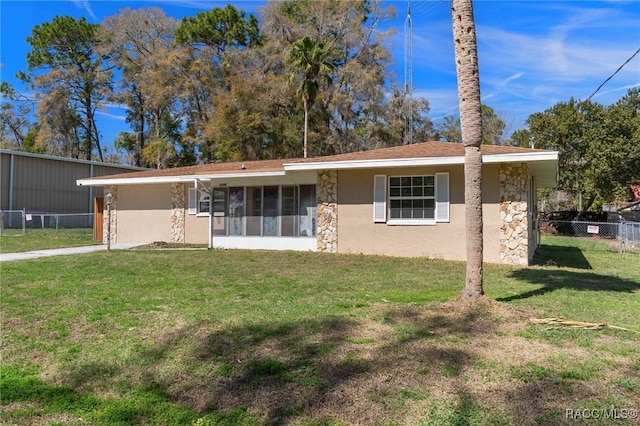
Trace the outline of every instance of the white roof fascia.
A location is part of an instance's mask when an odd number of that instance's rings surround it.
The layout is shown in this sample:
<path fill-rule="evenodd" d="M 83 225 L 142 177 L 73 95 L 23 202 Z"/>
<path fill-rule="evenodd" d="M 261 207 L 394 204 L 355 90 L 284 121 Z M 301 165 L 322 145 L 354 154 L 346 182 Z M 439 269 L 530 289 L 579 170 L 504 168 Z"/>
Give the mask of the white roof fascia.
<path fill-rule="evenodd" d="M 192 182 L 198 180 L 207 180 L 277 176 L 285 176 L 287 172 L 334 169 L 360 169 L 429 166 L 460 165 L 464 164 L 464 156 L 449 156 L 445 157 L 430 157 L 360 160 L 296 163 L 287 163 L 283 165 L 284 171 L 229 173 L 195 175 L 143 177 L 139 178 L 80 179 L 75 182 L 80 186 L 132 185 L 137 184 L 154 184 L 184 182 Z M 483 163 L 535 162 L 540 161 L 558 161 L 558 151 L 544 151 L 546 152 L 522 153 L 493 154 L 482 155 Z"/>
<path fill-rule="evenodd" d="M 234 173 L 195 175 L 186 175 L 145 177 L 135 178 L 137 177 L 123 178 L 99 179 L 80 179 L 75 182 L 79 186 L 96 186 L 119 185 L 129 185 L 152 184 L 172 183 L 193 182 L 199 180 L 208 180 L 251 177 L 278 176 L 283 176 L 287 173 L 283 171 L 272 171 L 270 172 Z"/>
<path fill-rule="evenodd" d="M 270 171 L 266 172 L 255 172 L 233 173 L 208 174 L 206 175 L 181 176 L 179 181 L 196 179 L 201 180 L 209 180 L 222 179 L 255 177 L 272 176 L 284 176 L 286 175 L 285 171 Z"/>
<path fill-rule="evenodd" d="M 483 163 L 498 163 L 521 162 L 532 162 L 541 161 L 558 160 L 558 151 L 550 151 L 548 152 L 526 153 L 495 154 L 491 155 L 483 155 Z"/>
<path fill-rule="evenodd" d="M 464 164 L 464 156 L 449 156 L 445 157 L 427 157 L 386 159 L 370 160 L 354 160 L 327 162 L 295 163 L 285 163 L 284 167 L 286 171 L 310 170 L 335 169 L 387 168 L 400 167 L 455 165 Z M 523 153 L 495 154 L 490 154 L 483 155 L 483 163 L 491 163 L 525 162 L 557 160 L 559 154 L 553 150 L 549 152 Z"/>
<path fill-rule="evenodd" d="M 354 169 L 404 167 L 419 166 L 457 164 L 464 164 L 464 156 L 457 156 L 455 157 L 439 157 L 387 159 L 371 160 L 353 160 L 329 162 L 297 163 L 285 163 L 284 167 L 286 171 L 315 170 L 332 169 Z"/>
<path fill-rule="evenodd" d="M 175 176 L 168 176 L 164 177 L 157 177 L 135 178 L 122 178 L 100 179 L 80 179 L 76 180 L 77 186 L 98 186 L 121 185 L 144 184 L 169 183 L 181 181 Z"/>

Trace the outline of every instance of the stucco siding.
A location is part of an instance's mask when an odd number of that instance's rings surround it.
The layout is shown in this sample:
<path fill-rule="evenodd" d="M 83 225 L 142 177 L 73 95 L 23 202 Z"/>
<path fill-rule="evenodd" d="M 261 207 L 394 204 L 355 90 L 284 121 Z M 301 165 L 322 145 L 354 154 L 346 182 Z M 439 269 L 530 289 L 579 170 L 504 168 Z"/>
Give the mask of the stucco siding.
<path fill-rule="evenodd" d="M 185 242 L 191 244 L 208 244 L 208 240 L 207 236 L 209 231 L 209 216 L 200 216 L 187 214 L 185 218 Z"/>
<path fill-rule="evenodd" d="M 153 185 L 118 186 L 117 194 L 117 243 L 130 243 L 134 242 L 145 243 L 160 241 L 166 242 L 171 241 L 171 184 L 164 185 L 157 184 Z"/>
<path fill-rule="evenodd" d="M 500 208 L 501 204 L 500 193 L 500 164 L 483 164 L 483 195 L 483 232 L 484 238 L 483 253 L 484 261 L 491 263 L 501 263 L 500 243 L 501 227 Z M 464 177 L 462 177 L 461 185 L 464 189 Z M 464 219 L 464 210 L 463 212 L 463 221 Z M 464 201 L 462 206 L 464 209 Z"/>
<path fill-rule="evenodd" d="M 455 260 L 464 260 L 466 256 L 464 226 L 464 172 L 462 166 L 443 167 L 403 168 L 369 170 L 349 170 L 339 171 L 338 180 L 338 251 L 344 253 L 361 253 L 400 256 L 436 258 Z M 440 172 L 449 172 L 450 199 L 450 219 L 448 223 L 438 223 L 434 225 L 389 225 L 385 223 L 374 223 L 372 210 L 374 175 L 384 174 L 388 176 L 409 175 L 432 175 Z M 499 263 L 499 206 L 498 167 L 494 165 L 485 165 L 483 182 L 484 216 L 484 261 L 495 263 Z"/>

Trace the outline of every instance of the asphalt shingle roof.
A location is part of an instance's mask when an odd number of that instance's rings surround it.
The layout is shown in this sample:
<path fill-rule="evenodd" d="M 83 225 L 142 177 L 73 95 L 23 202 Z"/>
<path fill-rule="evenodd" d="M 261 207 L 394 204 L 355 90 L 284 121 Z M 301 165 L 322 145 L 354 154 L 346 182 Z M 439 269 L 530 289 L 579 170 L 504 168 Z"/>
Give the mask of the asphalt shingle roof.
<path fill-rule="evenodd" d="M 235 173 L 233 174 L 272 172 L 284 171 L 284 164 L 304 163 L 309 164 L 315 163 L 403 159 L 422 158 L 440 158 L 464 156 L 464 145 L 457 143 L 433 142 L 423 142 L 414 144 L 320 157 L 308 158 L 295 158 L 206 164 L 193 166 L 133 172 L 97 177 L 101 180 L 131 178 L 142 178 L 202 175 Z M 507 146 L 487 145 L 482 145 L 481 150 L 483 155 L 522 154 L 551 151 Z"/>

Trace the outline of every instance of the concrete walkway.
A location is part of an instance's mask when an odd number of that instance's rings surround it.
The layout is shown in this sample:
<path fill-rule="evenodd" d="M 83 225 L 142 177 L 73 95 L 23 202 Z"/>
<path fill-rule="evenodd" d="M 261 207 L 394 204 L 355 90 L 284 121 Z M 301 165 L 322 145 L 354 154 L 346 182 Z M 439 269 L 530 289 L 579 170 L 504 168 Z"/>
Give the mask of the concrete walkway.
<path fill-rule="evenodd" d="M 72 255 L 88 253 L 107 250 L 107 245 L 93 245 L 89 246 L 41 250 L 17 253 L 0 253 L 0 262 L 35 259 L 45 257 L 64 255 Z M 137 243 L 118 243 L 114 244 L 111 244 L 111 250 L 126 250 L 141 245 Z"/>

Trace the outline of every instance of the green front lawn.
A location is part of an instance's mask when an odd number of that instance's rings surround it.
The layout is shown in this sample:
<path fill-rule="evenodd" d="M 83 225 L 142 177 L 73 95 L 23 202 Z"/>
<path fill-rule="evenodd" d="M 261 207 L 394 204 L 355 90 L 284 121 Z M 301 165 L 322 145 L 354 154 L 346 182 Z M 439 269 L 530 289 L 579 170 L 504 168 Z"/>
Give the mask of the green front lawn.
<path fill-rule="evenodd" d="M 640 333 L 615 329 L 548 329 L 528 319 L 563 316 L 572 320 L 611 324 L 640 332 L 640 258 L 636 255 L 576 247 L 576 239 L 546 238 L 539 258 L 540 266 L 526 268 L 486 265 L 485 290 L 493 301 L 469 307 L 447 302 L 456 296 L 464 282 L 465 263 L 357 255 L 227 250 L 161 251 L 148 250 L 114 251 L 1 264 L 2 372 L 0 378 L 0 422 L 11 424 L 154 424 L 158 425 L 299 424 L 309 425 L 388 424 L 574 424 L 566 410 L 637 409 L 640 398 Z M 634 424 L 632 419 L 620 419 L 619 424 Z"/>
<path fill-rule="evenodd" d="M 102 243 L 93 240 L 93 230 L 89 228 L 82 228 L 80 229 L 26 229 L 25 234 L 20 235 L 12 229 L 12 231 L 0 236 L 0 253 L 12 253 L 39 250 L 92 245 Z"/>

